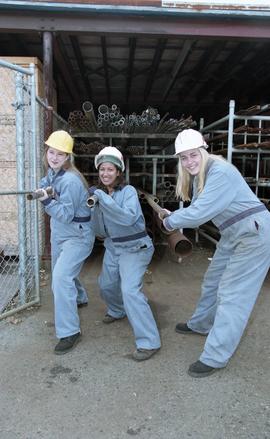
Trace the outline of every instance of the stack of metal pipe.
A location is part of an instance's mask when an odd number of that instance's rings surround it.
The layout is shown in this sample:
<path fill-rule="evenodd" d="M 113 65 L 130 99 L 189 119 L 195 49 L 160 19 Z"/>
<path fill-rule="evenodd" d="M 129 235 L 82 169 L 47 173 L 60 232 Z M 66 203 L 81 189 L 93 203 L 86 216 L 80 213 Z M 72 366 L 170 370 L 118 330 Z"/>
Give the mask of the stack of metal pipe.
<path fill-rule="evenodd" d="M 187 119 L 183 116 L 179 119 L 165 119 L 169 116 L 167 112 L 161 119 L 157 109 L 149 106 L 140 114 L 133 113 L 125 116 L 121 113 L 120 109 L 115 103 L 110 107 L 105 104 L 101 104 L 98 108 L 98 115 L 96 120 L 93 105 L 90 101 L 85 101 L 82 106 L 83 111 L 74 111 L 69 114 L 68 123 L 71 132 L 78 132 L 85 131 L 89 132 L 126 133 L 169 133 L 176 134 L 186 128 L 194 127 L 196 123 L 190 115 Z"/>
<path fill-rule="evenodd" d="M 104 104 L 103 104 L 98 107 L 98 119 L 97 124 L 99 131 L 104 132 L 121 132 L 125 122 L 125 120 L 124 116 L 120 113 L 120 109 L 118 108 L 116 104 L 114 104 L 110 107 Z"/>
<path fill-rule="evenodd" d="M 164 116 L 162 119 L 155 130 L 156 133 L 177 133 L 182 131 L 182 130 L 196 126 L 196 121 L 192 121 L 192 116 L 187 117 L 189 118 L 184 118 L 183 115 L 179 120 L 171 118 L 167 120 L 166 121 Z"/>
<path fill-rule="evenodd" d="M 83 142 L 76 142 L 75 145 L 74 150 L 75 154 L 95 154 L 100 153 L 98 152 L 106 146 L 106 145 L 100 142 L 96 141 L 88 143 L 87 144 Z"/>
<path fill-rule="evenodd" d="M 169 181 L 168 180 L 161 183 L 157 184 L 157 196 L 162 202 L 175 201 L 175 185 L 174 185 Z"/>

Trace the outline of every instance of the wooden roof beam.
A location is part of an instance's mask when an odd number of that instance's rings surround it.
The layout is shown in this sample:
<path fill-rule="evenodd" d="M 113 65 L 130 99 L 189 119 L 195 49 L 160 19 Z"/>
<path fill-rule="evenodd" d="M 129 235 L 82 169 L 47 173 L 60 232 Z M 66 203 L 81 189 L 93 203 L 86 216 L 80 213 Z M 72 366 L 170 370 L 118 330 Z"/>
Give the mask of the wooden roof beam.
<path fill-rule="evenodd" d="M 86 99 L 91 100 L 92 100 L 92 90 L 89 79 L 87 70 L 86 69 L 83 59 L 77 36 L 71 35 L 69 36 L 73 49 L 74 53 L 80 72 L 84 85 L 87 94 Z"/>
<path fill-rule="evenodd" d="M 159 39 L 158 42 L 152 62 L 144 91 L 144 102 L 146 102 L 151 91 L 154 81 L 162 56 L 164 50 L 167 42 L 167 39 Z"/>
<path fill-rule="evenodd" d="M 167 86 L 164 93 L 163 94 L 162 98 L 162 102 L 166 101 L 168 95 L 171 90 L 182 67 L 188 56 L 190 51 L 193 44 L 193 40 L 186 40 L 183 45 L 182 49 L 176 61 L 172 72 L 170 76 L 171 76 Z"/>
<path fill-rule="evenodd" d="M 81 100 L 77 92 L 77 85 L 73 78 L 73 70 L 67 57 L 65 54 L 62 42 L 60 36 L 55 36 L 53 43 L 53 49 L 56 65 L 57 63 L 58 68 L 61 72 L 61 74 L 64 79 L 65 84 L 68 90 L 76 104 L 77 108 L 81 106 Z"/>
<path fill-rule="evenodd" d="M 128 104 L 129 100 L 130 92 L 132 82 L 133 74 L 133 67 L 135 55 L 136 47 L 136 38 L 129 38 L 129 55 L 127 71 L 126 90 L 126 101 Z"/>
<path fill-rule="evenodd" d="M 109 73 L 107 55 L 107 50 L 106 39 L 103 35 L 101 38 L 102 55 L 103 57 L 103 63 L 104 69 L 105 79 L 107 94 L 107 104 L 110 105 L 111 103 L 111 95 L 109 77 Z"/>

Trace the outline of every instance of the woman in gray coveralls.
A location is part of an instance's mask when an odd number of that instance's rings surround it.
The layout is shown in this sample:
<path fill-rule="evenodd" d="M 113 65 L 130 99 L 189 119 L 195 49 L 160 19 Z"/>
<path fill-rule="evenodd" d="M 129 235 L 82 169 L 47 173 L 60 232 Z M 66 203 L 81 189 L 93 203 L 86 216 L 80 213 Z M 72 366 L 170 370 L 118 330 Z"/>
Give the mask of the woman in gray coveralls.
<path fill-rule="evenodd" d="M 185 323 L 176 324 L 176 331 L 183 334 L 198 333 L 207 335 L 203 351 L 198 361 L 190 365 L 188 373 L 195 377 L 205 377 L 225 366 L 237 348 L 270 265 L 270 213 L 255 195 L 237 169 L 231 164 L 221 158 L 210 154 L 206 151 L 207 145 L 199 131 L 188 129 L 178 134 L 175 143 L 175 152 L 179 159 L 179 172 L 176 190 L 177 196 L 186 201 L 192 200 L 189 207 L 170 212 L 164 209 L 163 220 L 164 227 L 168 230 L 187 228 L 195 228 L 211 219 L 219 230 L 221 236 L 214 255 L 203 281 L 201 296 L 193 316 Z M 192 198 L 190 191 L 193 186 Z"/>
<path fill-rule="evenodd" d="M 104 147 L 95 158 L 95 166 L 99 173 L 99 178 L 102 189 L 93 188 L 93 193 L 99 199 L 93 210 L 93 223 L 98 235 L 105 237 L 104 245 L 106 249 L 103 261 L 102 271 L 99 277 L 99 284 L 101 291 L 101 295 L 107 306 L 107 313 L 103 319 L 103 323 L 111 323 L 127 316 L 135 337 L 136 349 L 133 353 L 133 359 L 137 361 L 147 360 L 155 354 L 160 348 L 160 339 L 158 329 L 150 307 L 143 291 L 143 277 L 154 252 L 153 244 L 145 229 L 145 222 L 136 190 L 133 186 L 123 184 L 121 175 L 124 170 L 124 161 L 121 153 L 116 147 Z"/>
<path fill-rule="evenodd" d="M 45 142 L 46 147 L 45 162 L 48 169 L 46 176 L 42 178 L 40 185 L 44 194 L 40 199 L 44 206 L 46 212 L 50 217 L 51 241 L 52 288 L 54 296 L 54 307 L 56 336 L 60 339 L 54 350 L 54 354 L 61 355 L 71 351 L 81 339 L 80 321 L 77 307 L 87 304 L 88 300 L 87 292 L 79 280 L 79 275 L 85 260 L 91 253 L 95 238 L 91 223 L 91 212 L 87 206 L 88 192 L 88 185 L 81 174 L 72 163 L 73 139 L 64 129 L 53 132 Z M 52 187 L 53 195 L 46 191 L 47 187 Z"/>

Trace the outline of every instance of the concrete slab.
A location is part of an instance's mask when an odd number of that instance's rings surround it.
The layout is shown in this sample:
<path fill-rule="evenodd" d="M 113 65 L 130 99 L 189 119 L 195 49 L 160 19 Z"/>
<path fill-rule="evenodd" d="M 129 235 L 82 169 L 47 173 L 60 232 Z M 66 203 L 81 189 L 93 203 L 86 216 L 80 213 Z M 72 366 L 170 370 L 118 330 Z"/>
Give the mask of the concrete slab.
<path fill-rule="evenodd" d="M 212 248 L 195 248 L 191 257 L 184 259 L 179 265 L 167 252 L 161 257 L 157 252 L 146 276 L 145 288 L 161 332 L 163 346 L 159 353 L 148 361 L 141 363 L 134 362 L 130 357 L 134 347 L 132 331 L 126 319 L 111 325 L 104 325 L 101 320 L 106 309 L 99 296 L 96 280 L 101 266 L 101 253 L 88 260 L 83 270 L 82 279 L 89 292 L 90 299 L 89 306 L 80 310 L 81 325 L 83 334 L 82 340 L 72 352 L 60 357 L 52 354 L 55 343 L 52 300 L 49 278 L 43 287 L 41 308 L 27 311 L 0 322 L 0 383 L 1 387 L 0 408 L 0 439 L 126 439 L 134 435 L 140 439 L 270 439 L 270 329 L 269 317 L 270 301 L 270 276 L 266 280 L 239 348 L 226 369 L 222 370 L 207 378 L 195 379 L 188 376 L 186 372 L 189 364 L 197 360 L 204 343 L 204 337 L 195 335 L 184 336 L 174 332 L 174 327 L 177 322 L 186 320 L 191 314 L 199 295 L 202 278 L 213 252 Z"/>

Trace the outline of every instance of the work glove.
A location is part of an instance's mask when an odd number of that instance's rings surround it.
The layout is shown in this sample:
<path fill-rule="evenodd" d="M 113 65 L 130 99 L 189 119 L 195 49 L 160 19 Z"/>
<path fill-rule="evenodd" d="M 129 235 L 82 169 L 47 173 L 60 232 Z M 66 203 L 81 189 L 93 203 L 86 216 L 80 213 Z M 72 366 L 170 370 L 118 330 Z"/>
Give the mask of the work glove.
<path fill-rule="evenodd" d="M 164 209 L 163 207 L 162 212 L 161 210 L 158 214 L 159 219 L 162 220 L 167 217 L 170 216 L 171 213 L 172 212 L 167 209 Z"/>

